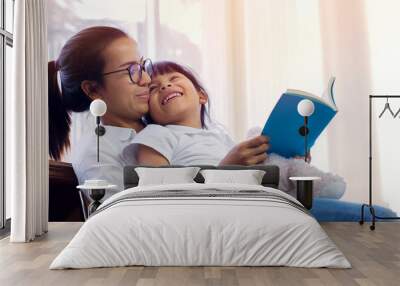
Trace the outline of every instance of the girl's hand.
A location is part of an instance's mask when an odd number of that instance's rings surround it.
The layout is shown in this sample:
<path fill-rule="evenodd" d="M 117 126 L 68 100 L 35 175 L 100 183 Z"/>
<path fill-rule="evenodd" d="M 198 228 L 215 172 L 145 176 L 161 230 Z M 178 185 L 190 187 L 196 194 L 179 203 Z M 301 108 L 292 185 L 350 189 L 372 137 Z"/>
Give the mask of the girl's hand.
<path fill-rule="evenodd" d="M 311 160 L 312 158 L 310 153 L 308 153 L 306 161 L 307 163 L 311 163 Z M 293 158 L 298 159 L 305 160 L 305 157 L 303 156 L 296 156 Z"/>
<path fill-rule="evenodd" d="M 253 138 L 249 140 L 243 142 L 237 145 L 227 154 L 223 160 L 221 160 L 220 165 L 255 165 L 264 162 L 267 158 L 267 154 L 266 152 L 269 148 L 269 138 L 263 135 L 258 136 Z"/>

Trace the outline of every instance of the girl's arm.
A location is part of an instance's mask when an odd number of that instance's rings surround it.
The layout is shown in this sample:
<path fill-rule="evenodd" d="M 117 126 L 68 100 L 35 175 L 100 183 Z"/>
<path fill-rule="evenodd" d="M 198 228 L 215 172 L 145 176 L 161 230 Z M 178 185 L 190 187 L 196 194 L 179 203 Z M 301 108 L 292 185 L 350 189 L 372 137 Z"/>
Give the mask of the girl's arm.
<path fill-rule="evenodd" d="M 259 136 L 253 138 L 249 140 L 243 142 L 235 146 L 221 161 L 219 165 L 254 165 L 259 164 L 263 162 L 267 159 L 267 154 L 266 152 L 269 148 L 269 138 L 260 134 Z"/>
<path fill-rule="evenodd" d="M 168 128 L 155 124 L 151 124 L 146 126 L 143 130 L 136 134 L 131 143 L 125 147 L 122 153 L 127 162 L 134 161 L 133 164 L 153 166 L 157 166 L 170 165 L 171 158 L 178 143 L 178 139 Z"/>
<path fill-rule="evenodd" d="M 161 154 L 152 148 L 145 145 L 139 144 L 137 146 L 136 160 L 139 165 L 161 166 L 166 165 L 170 165 L 169 161 Z"/>

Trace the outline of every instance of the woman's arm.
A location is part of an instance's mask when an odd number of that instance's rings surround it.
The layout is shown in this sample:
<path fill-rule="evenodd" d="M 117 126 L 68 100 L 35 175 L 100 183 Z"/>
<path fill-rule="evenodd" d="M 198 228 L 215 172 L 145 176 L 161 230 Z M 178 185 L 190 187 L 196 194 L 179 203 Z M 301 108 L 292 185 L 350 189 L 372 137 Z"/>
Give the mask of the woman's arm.
<path fill-rule="evenodd" d="M 170 165 L 169 161 L 162 155 L 158 152 L 152 148 L 142 144 L 138 144 L 136 157 L 137 163 L 137 164 L 141 165 L 160 166 L 166 165 Z"/>
<path fill-rule="evenodd" d="M 221 161 L 219 165 L 255 165 L 264 162 L 267 158 L 267 154 L 266 152 L 269 148 L 269 138 L 263 135 L 259 135 L 249 140 L 243 142 L 235 146 Z"/>

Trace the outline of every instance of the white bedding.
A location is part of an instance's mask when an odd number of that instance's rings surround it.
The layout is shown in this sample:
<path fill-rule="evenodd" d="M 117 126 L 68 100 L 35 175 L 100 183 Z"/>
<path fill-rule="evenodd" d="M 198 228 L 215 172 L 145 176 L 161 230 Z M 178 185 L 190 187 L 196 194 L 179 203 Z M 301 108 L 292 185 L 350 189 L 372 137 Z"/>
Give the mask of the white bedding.
<path fill-rule="evenodd" d="M 350 264 L 313 217 L 294 205 L 299 203 L 293 198 L 278 190 L 261 186 L 230 184 L 194 184 L 187 184 L 156 186 L 142 186 L 129 189 L 112 196 L 101 205 L 99 209 L 81 228 L 72 240 L 51 264 L 50 269 L 104 267 L 135 265 L 158 266 L 217 265 L 222 266 L 281 266 L 351 268 Z M 139 192 L 164 192 L 170 190 L 178 190 L 203 193 L 210 191 L 227 192 L 245 190 L 264 191 L 273 199 L 266 199 L 259 197 L 208 197 L 182 196 L 151 198 L 140 198 L 128 199 L 132 196 L 147 195 Z"/>

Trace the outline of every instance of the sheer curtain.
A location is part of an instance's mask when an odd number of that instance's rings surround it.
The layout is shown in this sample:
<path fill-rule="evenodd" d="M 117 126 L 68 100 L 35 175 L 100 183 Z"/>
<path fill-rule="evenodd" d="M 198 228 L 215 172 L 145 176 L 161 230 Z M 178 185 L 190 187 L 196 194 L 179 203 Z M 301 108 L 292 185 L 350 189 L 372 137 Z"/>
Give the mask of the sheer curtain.
<path fill-rule="evenodd" d="M 340 111 L 327 131 L 328 149 L 326 155 L 329 161 L 329 168 L 346 177 L 348 188 L 343 198 L 358 201 L 366 201 L 368 196 L 368 95 L 373 91 L 371 87 L 371 58 L 374 57 L 369 48 L 368 18 L 366 12 L 366 1 L 355 0 L 351 1 L 320 1 L 321 30 L 323 49 L 323 67 L 324 74 L 333 74 L 337 75 L 336 98 Z M 375 203 L 388 204 L 379 199 L 381 191 L 379 187 L 375 191 Z"/>
<path fill-rule="evenodd" d="M 400 9 L 398 1 L 391 0 L 379 5 L 375 0 L 278 0 L 167 0 L 115 0 L 113 4 L 133 13 L 131 17 L 125 16 L 121 9 L 107 9 L 107 15 L 98 16 L 92 5 L 108 5 L 106 0 L 98 1 L 57 0 L 48 2 L 50 6 L 65 2 L 60 18 L 52 25 L 53 29 L 66 22 L 62 17 L 70 17 L 72 23 L 83 23 L 87 26 L 100 23 L 126 27 L 139 44 L 143 54 L 149 56 L 154 60 L 172 60 L 190 66 L 199 76 L 210 93 L 212 118 L 224 124 L 236 141 L 245 139 L 247 130 L 255 126 L 262 126 L 280 95 L 288 88 L 300 89 L 316 94 L 322 94 L 330 76 L 337 76 L 335 98 L 340 111 L 312 149 L 313 163 L 322 169 L 340 174 L 346 179 L 349 187 L 343 199 L 355 201 L 366 201 L 368 192 L 368 94 L 382 90 L 396 92 L 398 84 L 398 73 L 393 69 L 384 71 L 384 66 L 398 67 L 400 62 L 392 51 L 388 56 L 385 52 L 388 45 L 400 49 L 400 45 L 393 36 L 398 32 L 400 21 L 393 15 L 390 19 L 384 15 Z M 391 154 L 382 141 L 375 143 L 377 160 L 381 165 L 375 172 L 375 202 L 400 210 L 400 205 L 389 203 L 394 197 L 396 183 L 394 179 L 384 179 L 389 173 L 390 163 L 384 163 Z M 54 40 L 58 36 L 58 46 L 62 45 L 66 38 L 61 40 L 59 31 L 53 34 L 50 30 L 49 44 L 52 48 Z M 392 80 L 388 86 L 385 78 L 388 71 Z M 379 138 L 387 128 L 382 129 L 375 135 Z M 74 138 L 79 139 L 79 131 L 74 131 Z M 75 30 L 69 30 L 70 34 L 79 30 L 76 24 Z M 399 135 L 393 135 L 392 142 Z"/>
<path fill-rule="evenodd" d="M 281 93 L 288 88 L 302 89 L 317 94 L 323 92 L 328 79 L 331 75 L 336 76 L 335 99 L 340 111 L 312 149 L 313 164 L 323 169 L 342 175 L 347 183 L 347 190 L 343 199 L 353 201 L 368 201 L 368 95 L 372 93 L 400 93 L 398 70 L 400 59 L 397 52 L 400 48 L 400 41 L 391 35 L 398 33 L 400 21 L 393 14 L 400 9 L 399 1 L 388 1 L 383 4 L 373 0 L 340 0 L 336 1 L 316 0 L 302 1 L 292 0 L 276 1 L 265 1 L 243 1 L 245 5 L 244 13 L 246 69 L 246 128 L 260 124 L 271 109 Z M 400 136 L 391 131 L 396 123 L 392 119 L 389 125 L 382 121 L 374 123 L 374 203 L 381 204 L 400 212 L 400 195 L 397 191 L 396 173 L 400 153 L 394 143 Z M 376 105 L 382 108 L 383 103 Z"/>
<path fill-rule="evenodd" d="M 394 0 L 379 4 L 373 0 L 340 0 L 336 1 L 318 0 L 287 0 L 181 1 L 175 0 L 173 6 L 186 11 L 186 18 L 176 17 L 180 10 L 170 9 L 165 5 L 159 7 L 160 27 L 167 25 L 173 30 L 192 37 L 198 50 L 185 50 L 175 49 L 175 53 L 157 53 L 155 59 L 169 58 L 194 66 L 210 91 L 213 117 L 224 124 L 237 141 L 243 140 L 248 129 L 254 126 L 262 126 L 282 92 L 289 88 L 301 89 L 316 94 L 323 94 L 330 76 L 337 76 L 335 98 L 340 111 L 312 150 L 314 166 L 342 175 L 349 184 L 344 199 L 352 201 L 366 201 L 368 196 L 368 95 L 375 92 L 398 93 L 400 80 L 398 75 L 400 40 L 392 36 L 399 32 L 400 22 L 393 13 L 399 10 L 400 3 Z M 397 186 L 395 170 L 400 154 L 394 144 L 400 136 L 392 132 L 395 122 L 384 126 L 379 121 L 374 137 L 379 139 L 375 142 L 374 202 L 400 211 L 400 193 L 396 191 Z M 157 48 L 166 51 L 172 46 L 182 47 L 182 43 L 159 30 L 157 34 Z"/>
<path fill-rule="evenodd" d="M 271 1 L 245 1 L 245 32 L 247 74 L 246 75 L 246 127 L 262 124 L 282 92 L 289 88 L 301 89 L 317 94 L 322 94 L 331 75 L 336 76 L 335 98 L 340 111 L 312 149 L 313 164 L 322 169 L 343 175 L 348 185 L 344 200 L 363 201 L 368 197 L 368 132 L 367 107 L 370 90 L 370 73 L 368 39 L 364 1 L 320 1 L 316 0 L 304 1 L 289 0 Z M 353 111 L 357 108 L 357 114 Z"/>
<path fill-rule="evenodd" d="M 48 165 L 47 82 L 47 50 L 46 45 L 47 41 L 45 0 L 16 1 L 15 12 L 15 29 L 14 56 L 13 89 L 12 96 L 6 98 L 7 109 L 6 114 L 6 161 L 7 165 L 6 182 L 6 187 L 11 189 L 11 231 L 10 242 L 26 242 L 31 240 L 47 231 L 48 225 Z"/>
<path fill-rule="evenodd" d="M 201 64 L 198 70 L 206 85 L 210 90 L 213 116 L 227 127 L 234 138 L 239 141 L 244 139 L 247 130 L 254 126 L 262 126 L 280 95 L 288 88 L 302 89 L 317 94 L 322 94 L 326 87 L 329 77 L 333 75 L 337 77 L 336 98 L 339 108 L 339 113 L 312 150 L 314 164 L 322 169 L 340 174 L 346 179 L 349 187 L 344 199 L 361 202 L 367 198 L 368 183 L 367 146 L 368 140 L 367 99 L 371 89 L 370 85 L 371 71 L 369 63 L 371 57 L 368 47 L 368 36 L 365 6 L 365 1 L 324 1 L 312 0 L 306 1 L 286 0 L 278 1 L 272 0 L 254 1 L 236 0 L 234 1 L 201 1 L 197 10 L 202 14 L 201 21 L 192 16 L 193 21 L 186 24 L 193 26 L 194 32 L 199 25 L 202 31 L 198 46 L 200 50 Z M 174 17 L 175 10 L 160 6 L 160 18 L 173 20 L 163 20 L 171 26 L 178 27 L 183 19 Z M 162 54 L 160 58 L 169 58 L 197 66 L 189 52 L 180 55 Z M 157 43 L 159 47 L 168 48 L 169 37 Z M 183 7 L 188 6 L 192 1 L 175 1 Z M 379 187 L 376 202 L 386 203 L 379 198 Z M 175 47 L 180 45 L 174 41 Z M 357 113 L 353 112 L 356 105 Z"/>
<path fill-rule="evenodd" d="M 243 1 L 244 31 L 246 78 L 245 106 L 247 111 L 245 129 L 262 123 L 281 93 L 288 88 L 302 89 L 317 94 L 323 92 L 328 79 L 331 75 L 337 76 L 335 97 L 339 112 L 312 150 L 314 164 L 323 169 L 340 174 L 345 178 L 348 187 L 343 199 L 353 201 L 368 201 L 368 94 L 400 94 L 400 77 L 398 71 L 400 63 L 400 38 L 395 36 L 400 33 L 400 21 L 396 14 L 400 9 L 400 1 L 390 0 L 383 3 L 373 0 L 339 0 L 335 1 L 321 0 Z M 400 211 L 400 194 L 398 190 L 398 163 L 400 159 L 400 152 L 396 142 L 400 139 L 398 132 L 399 118 L 393 119 L 388 118 L 376 120 L 386 101 L 374 103 L 373 124 L 374 163 L 373 178 L 373 202 Z M 394 109 L 400 108 L 400 100 L 391 102 Z"/>

